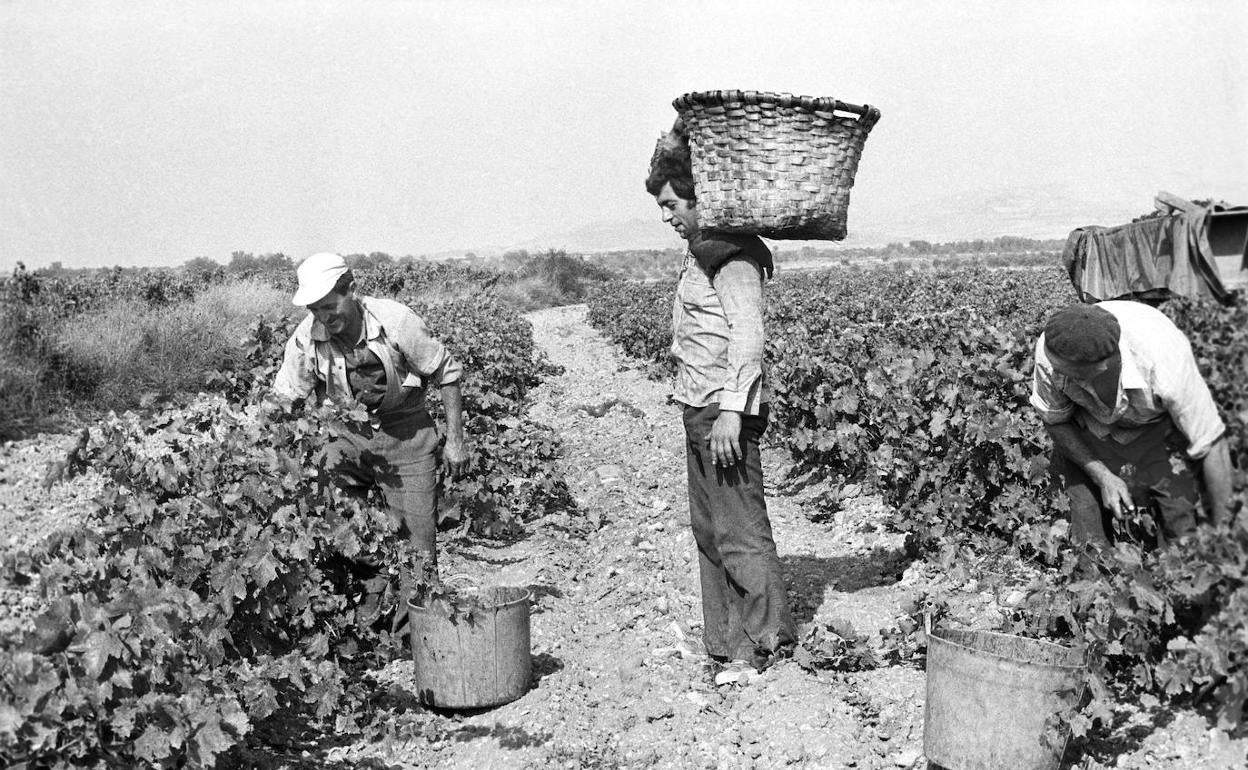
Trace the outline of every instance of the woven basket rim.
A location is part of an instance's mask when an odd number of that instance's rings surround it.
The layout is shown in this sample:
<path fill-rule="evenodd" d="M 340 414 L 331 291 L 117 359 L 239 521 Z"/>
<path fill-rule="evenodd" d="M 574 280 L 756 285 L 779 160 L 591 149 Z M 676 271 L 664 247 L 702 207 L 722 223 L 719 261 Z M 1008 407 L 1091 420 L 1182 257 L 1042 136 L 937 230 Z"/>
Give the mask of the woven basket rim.
<path fill-rule="evenodd" d="M 782 92 L 743 90 L 717 90 L 685 93 L 674 100 L 671 105 L 678 111 L 695 105 L 712 106 L 731 104 L 753 104 L 768 103 L 784 108 L 795 108 L 810 111 L 837 111 L 854 113 L 873 123 L 878 119 L 880 114 L 878 109 L 867 104 L 859 105 L 848 103 L 832 97 L 815 97 Z"/>

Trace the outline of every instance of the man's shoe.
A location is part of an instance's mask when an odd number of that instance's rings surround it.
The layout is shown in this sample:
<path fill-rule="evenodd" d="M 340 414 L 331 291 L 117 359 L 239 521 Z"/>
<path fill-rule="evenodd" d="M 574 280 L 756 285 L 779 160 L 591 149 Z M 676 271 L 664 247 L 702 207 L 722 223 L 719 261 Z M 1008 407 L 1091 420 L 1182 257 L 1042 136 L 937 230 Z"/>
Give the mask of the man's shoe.
<path fill-rule="evenodd" d="M 721 665 L 714 677 L 714 682 L 717 687 L 722 687 L 736 685 L 747 685 L 761 677 L 760 671 L 747 661 L 739 660 L 733 660 Z"/>

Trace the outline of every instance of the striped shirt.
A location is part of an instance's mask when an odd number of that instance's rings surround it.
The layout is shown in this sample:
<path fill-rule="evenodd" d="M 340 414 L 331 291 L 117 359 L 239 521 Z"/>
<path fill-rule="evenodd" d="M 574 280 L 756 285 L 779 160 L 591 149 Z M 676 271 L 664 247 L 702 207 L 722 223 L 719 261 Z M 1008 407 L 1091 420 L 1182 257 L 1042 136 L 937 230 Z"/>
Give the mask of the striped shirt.
<path fill-rule="evenodd" d="M 1200 373 L 1189 342 L 1182 332 L 1158 309 L 1133 301 L 1105 301 L 1096 305 L 1114 314 L 1120 325 L 1121 372 L 1114 404 L 1103 404 L 1092 385 L 1055 373 L 1044 349 L 1044 334 L 1040 335 L 1036 344 L 1031 403 L 1045 423 L 1054 424 L 1072 421 L 1098 438 L 1110 437 L 1120 444 L 1129 444 L 1149 427 L 1169 416 L 1188 441 L 1187 454 L 1193 459 L 1203 458 L 1225 429 L 1207 385 Z"/>
<path fill-rule="evenodd" d="M 718 404 L 721 409 L 756 416 L 768 398 L 763 371 L 764 330 L 763 321 L 763 277 L 757 265 L 746 258 L 734 258 L 722 265 L 712 279 L 691 255 L 686 253 L 673 306 L 673 340 L 670 352 L 678 363 L 673 399 L 688 406 L 699 407 Z"/>

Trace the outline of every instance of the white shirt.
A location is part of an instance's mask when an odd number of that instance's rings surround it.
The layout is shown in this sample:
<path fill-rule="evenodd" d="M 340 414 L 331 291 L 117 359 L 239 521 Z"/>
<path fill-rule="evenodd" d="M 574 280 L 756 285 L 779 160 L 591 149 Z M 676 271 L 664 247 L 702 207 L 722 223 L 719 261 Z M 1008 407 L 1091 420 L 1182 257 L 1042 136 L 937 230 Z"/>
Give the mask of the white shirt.
<path fill-rule="evenodd" d="M 1117 318 L 1121 331 L 1119 345 L 1122 362 L 1116 397 L 1113 404 L 1102 403 L 1092 386 L 1055 373 L 1044 349 L 1044 334 L 1040 335 L 1036 344 L 1031 403 L 1046 424 L 1056 424 L 1072 421 L 1099 438 L 1109 437 L 1121 444 L 1131 443 L 1147 427 L 1169 416 L 1188 441 L 1187 455 L 1194 459 L 1203 458 L 1225 429 L 1207 385 L 1200 374 L 1188 339 L 1162 312 L 1139 302 L 1114 300 L 1096 303 Z"/>

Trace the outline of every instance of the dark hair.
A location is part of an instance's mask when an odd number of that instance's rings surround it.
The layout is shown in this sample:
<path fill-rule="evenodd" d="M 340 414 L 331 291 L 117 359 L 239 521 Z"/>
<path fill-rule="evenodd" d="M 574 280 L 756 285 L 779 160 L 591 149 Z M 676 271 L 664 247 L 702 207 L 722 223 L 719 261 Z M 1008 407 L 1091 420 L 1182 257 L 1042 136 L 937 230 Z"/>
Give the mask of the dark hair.
<path fill-rule="evenodd" d="M 677 196 L 690 201 L 696 201 L 695 188 L 693 179 L 690 147 L 682 126 L 678 125 L 659 138 L 650 162 L 649 172 L 645 182 L 646 189 L 652 195 L 658 196 L 664 185 L 670 183 L 673 191 Z"/>
<path fill-rule="evenodd" d="M 332 290 L 333 293 L 344 295 L 351 289 L 355 281 L 352 270 L 349 267 L 337 280 Z"/>

